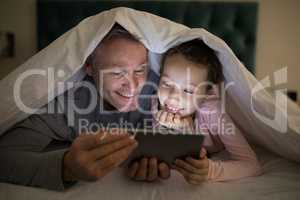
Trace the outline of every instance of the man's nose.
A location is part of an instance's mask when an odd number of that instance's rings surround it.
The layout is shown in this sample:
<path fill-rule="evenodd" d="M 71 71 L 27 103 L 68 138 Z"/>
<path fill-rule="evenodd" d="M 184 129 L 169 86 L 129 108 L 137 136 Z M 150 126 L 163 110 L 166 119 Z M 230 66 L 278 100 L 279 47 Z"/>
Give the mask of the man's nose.
<path fill-rule="evenodd" d="M 128 87 L 129 90 L 131 91 L 135 91 L 138 86 L 139 86 L 139 82 L 137 77 L 133 75 L 129 74 L 125 77 L 125 80 L 123 84 L 123 86 Z"/>

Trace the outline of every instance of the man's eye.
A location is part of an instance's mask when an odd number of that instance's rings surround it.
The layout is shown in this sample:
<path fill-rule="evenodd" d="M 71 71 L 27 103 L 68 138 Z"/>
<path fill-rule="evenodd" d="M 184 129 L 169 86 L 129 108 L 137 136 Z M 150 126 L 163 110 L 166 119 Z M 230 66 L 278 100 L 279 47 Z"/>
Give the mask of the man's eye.
<path fill-rule="evenodd" d="M 184 92 L 188 94 L 193 94 L 195 92 L 193 90 L 189 89 L 184 89 Z"/>
<path fill-rule="evenodd" d="M 135 74 L 140 75 L 142 75 L 146 72 L 144 71 L 146 70 L 143 69 L 135 71 Z"/>
<path fill-rule="evenodd" d="M 122 77 L 124 73 L 122 72 L 113 72 L 111 73 L 114 77 L 118 77 L 116 78 L 121 77 Z"/>

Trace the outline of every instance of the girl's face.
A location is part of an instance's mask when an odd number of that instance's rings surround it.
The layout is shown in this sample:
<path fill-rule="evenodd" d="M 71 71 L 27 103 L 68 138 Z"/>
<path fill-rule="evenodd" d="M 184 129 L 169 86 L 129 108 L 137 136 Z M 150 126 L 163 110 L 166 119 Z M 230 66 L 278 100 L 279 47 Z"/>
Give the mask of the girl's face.
<path fill-rule="evenodd" d="M 207 76 L 208 72 L 206 66 L 192 62 L 186 59 L 183 55 L 179 54 L 175 54 L 166 58 L 160 80 L 158 92 L 158 96 L 161 107 L 160 109 L 165 110 L 172 113 L 176 113 L 182 116 L 187 116 L 192 114 L 196 111 L 197 107 L 201 101 L 205 96 Z"/>

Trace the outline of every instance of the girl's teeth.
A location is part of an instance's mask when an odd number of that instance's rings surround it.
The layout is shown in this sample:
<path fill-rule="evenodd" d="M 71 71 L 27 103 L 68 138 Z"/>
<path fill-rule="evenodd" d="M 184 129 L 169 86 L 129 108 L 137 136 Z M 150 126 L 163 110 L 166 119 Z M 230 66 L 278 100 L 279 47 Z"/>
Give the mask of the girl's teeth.
<path fill-rule="evenodd" d="M 175 108 L 174 108 L 167 106 L 167 107 L 170 111 L 175 112 L 179 111 L 179 109 Z"/>

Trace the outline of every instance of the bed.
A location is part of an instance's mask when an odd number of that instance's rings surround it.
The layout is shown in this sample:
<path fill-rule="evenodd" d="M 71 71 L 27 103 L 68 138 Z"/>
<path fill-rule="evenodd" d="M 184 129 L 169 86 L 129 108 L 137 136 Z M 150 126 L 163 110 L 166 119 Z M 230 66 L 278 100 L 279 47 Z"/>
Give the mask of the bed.
<path fill-rule="evenodd" d="M 178 173 L 172 171 L 171 178 L 166 181 L 160 181 L 153 183 L 135 182 L 128 179 L 123 175 L 124 171 L 119 168 L 101 180 L 92 183 L 82 182 L 63 192 L 58 192 L 37 188 L 14 185 L 12 184 L 0 183 L 0 199 L 4 200 L 8 199 L 13 200 L 21 199 L 26 200 L 36 200 L 40 199 L 47 200 L 59 199 L 68 200 L 95 200 L 99 199 L 106 200 L 116 199 L 129 200 L 165 200 L 169 199 L 176 200 L 187 199 L 191 200 L 206 199 L 212 200 L 227 199 L 250 199 L 262 199 L 273 200 L 277 199 L 284 200 L 295 200 L 300 199 L 300 164 L 289 161 L 271 153 L 260 147 L 256 147 L 255 150 L 262 165 L 263 169 L 263 175 L 256 177 L 251 177 L 236 181 L 212 183 L 204 183 L 200 186 L 188 185 Z"/>
<path fill-rule="evenodd" d="M 265 173 L 258 177 L 247 178 L 238 181 L 211 183 L 204 183 L 200 186 L 196 186 L 188 185 L 178 173 L 172 172 L 171 178 L 166 181 L 153 183 L 137 182 L 131 181 L 124 177 L 123 170 L 118 169 L 101 180 L 92 183 L 80 182 L 73 187 L 63 192 L 58 192 L 37 188 L 21 186 L 4 183 L 0 183 L 0 200 L 8 199 L 13 200 L 26 199 L 30 200 L 41 199 L 56 199 L 73 200 L 82 199 L 86 200 L 101 199 L 113 199 L 134 200 L 141 199 L 145 200 L 152 199 L 170 199 L 174 200 L 185 199 L 205 199 L 209 200 L 220 199 L 267 199 L 271 200 L 276 199 L 300 199 L 300 164 L 287 160 L 259 147 L 254 148 Z M 26 63 L 19 69 L 24 70 L 38 67 L 42 68 L 50 65 L 55 66 L 62 66 L 68 70 L 67 73 L 75 76 L 82 66 L 82 62 L 91 51 L 90 44 L 96 44 L 95 40 L 102 40 L 104 33 L 97 31 L 98 26 L 103 26 L 105 31 L 108 29 L 109 23 L 102 25 L 103 20 L 108 18 L 104 15 L 100 14 L 99 15 L 89 19 L 57 40 Z M 248 93 L 253 86 L 257 81 L 252 76 L 232 54 L 230 50 L 224 45 L 222 41 L 210 34 L 204 30 L 186 30 L 187 36 L 192 37 L 196 33 L 209 42 L 211 46 L 219 50 L 219 57 L 224 64 L 224 68 L 229 73 L 225 74 L 228 80 L 235 79 L 241 83 L 236 85 L 236 89 L 232 88 L 232 95 L 242 103 L 241 106 L 246 112 L 249 106 Z M 294 147 L 299 147 L 299 136 L 292 132 L 284 136 L 289 136 L 290 140 L 285 141 L 283 135 L 276 135 L 269 130 L 261 126 L 251 118 L 251 120 L 243 120 L 251 123 L 245 126 L 245 127 L 253 132 L 253 134 L 265 136 L 264 141 L 268 141 L 268 134 L 273 136 L 281 144 L 281 149 L 276 145 L 272 145 L 275 140 L 270 140 L 269 145 L 282 152 L 286 149 L 288 149 L 284 154 L 299 160 L 299 149 Z M 150 18 L 141 13 L 122 8 L 109 12 L 118 14 L 115 20 L 122 25 L 128 25 L 132 32 L 139 33 L 146 38 L 150 37 L 152 31 L 157 30 L 155 25 L 162 25 L 158 22 L 168 22 L 158 18 L 151 16 L 156 23 L 148 20 L 148 24 L 152 24 L 150 31 L 140 32 L 137 30 L 144 30 L 144 26 L 141 21 L 136 20 L 142 15 L 146 21 Z M 167 46 L 164 42 L 164 34 L 157 34 L 155 38 L 158 41 L 157 46 L 149 44 L 150 50 L 163 51 Z M 10 105 L 11 99 L 7 98 L 1 101 L 3 116 L 9 115 L 5 112 Z M 56 54 L 58 49 L 64 52 L 68 52 L 67 57 L 73 59 L 61 59 L 62 54 Z M 179 25 L 171 24 L 177 28 L 172 30 L 177 34 L 185 32 L 176 32 L 181 29 L 185 31 L 185 28 Z M 15 72 L 6 78 L 13 83 L 18 74 Z M 44 99 L 41 100 L 33 96 L 36 105 L 44 105 Z M 269 102 L 257 102 L 265 107 L 272 104 Z M 9 88 L 4 91 L 7 86 L 3 84 L 1 89 L 3 88 L 4 94 L 10 92 Z M 272 98 L 265 95 L 261 95 L 261 100 L 268 100 Z M 79 56 L 77 49 L 87 53 Z M 129 17 L 134 16 L 131 20 L 127 21 L 123 16 Z M 56 56 L 52 57 L 45 53 L 47 51 Z M 85 30 L 91 30 L 90 35 L 81 33 L 86 33 Z M 65 41 L 69 41 L 68 46 L 64 44 Z M 295 112 L 295 116 L 299 116 L 299 112 Z M 27 84 L 31 86 L 41 84 Z M 27 91 L 32 91 L 29 86 Z M 69 66 L 74 67 L 69 70 Z M 289 103 L 289 108 L 293 108 Z M 3 120 L 3 124 L 8 123 Z M 296 120 L 293 125 L 297 125 Z M 222 158 L 223 154 L 218 155 Z M 176 35 L 171 32 L 170 35 Z M 14 115 L 19 116 L 17 112 Z"/>

